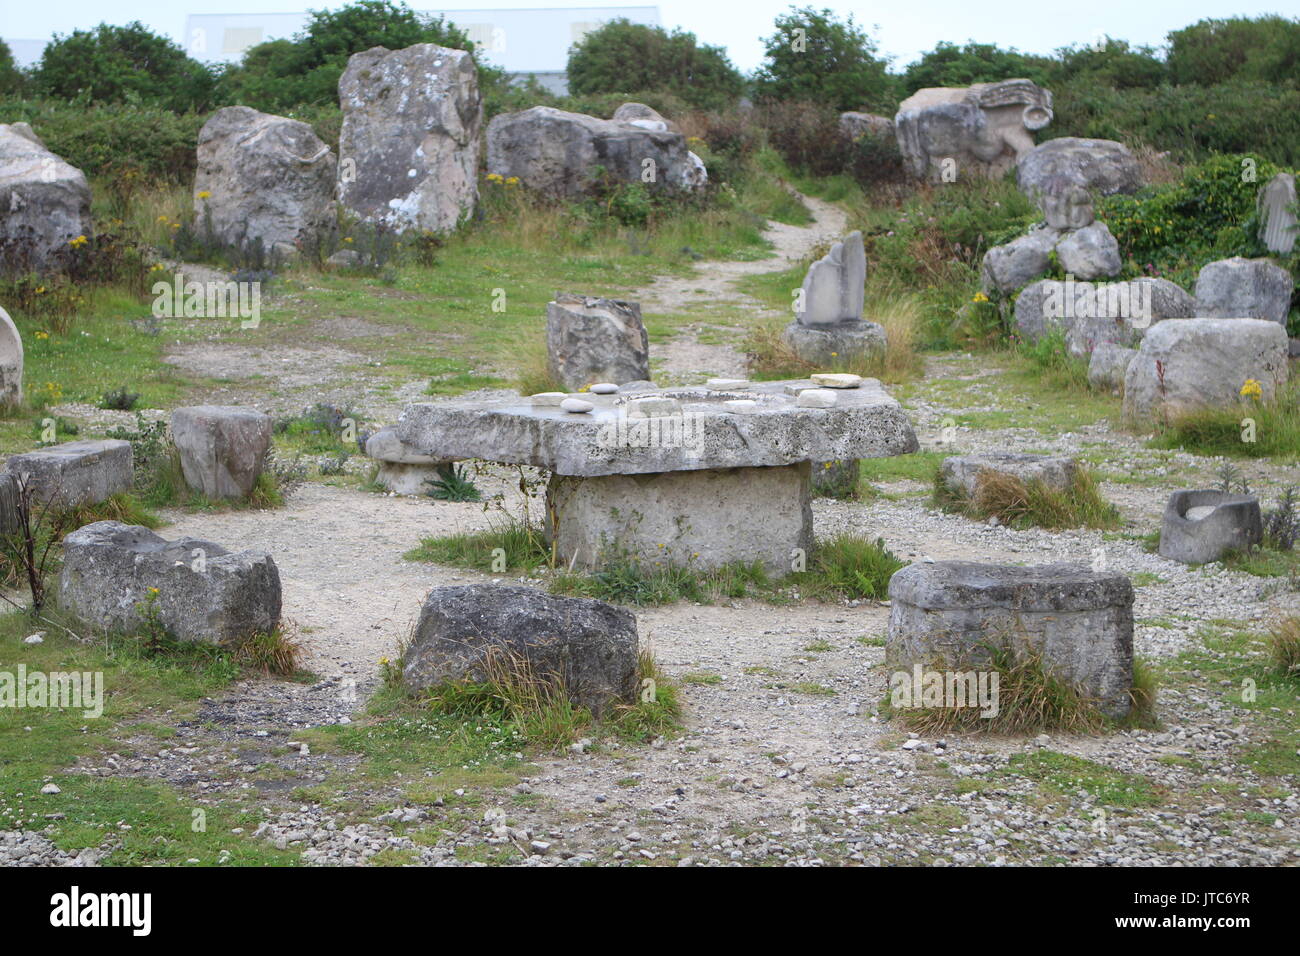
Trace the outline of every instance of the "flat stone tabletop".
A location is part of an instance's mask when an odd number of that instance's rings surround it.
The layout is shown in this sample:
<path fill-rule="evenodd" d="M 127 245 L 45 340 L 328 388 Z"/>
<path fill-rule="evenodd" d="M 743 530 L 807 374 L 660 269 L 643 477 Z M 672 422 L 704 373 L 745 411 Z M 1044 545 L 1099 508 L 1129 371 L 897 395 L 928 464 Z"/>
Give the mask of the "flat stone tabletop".
<path fill-rule="evenodd" d="M 396 425 L 398 438 L 417 452 L 442 460 L 476 459 L 541 467 L 559 475 L 585 477 L 747 467 L 782 466 L 802 462 L 891 456 L 915 452 L 919 446 L 912 427 L 898 402 L 874 379 L 863 379 L 859 387 L 830 389 L 835 403 L 827 407 L 801 407 L 796 403 L 799 392 L 818 387 L 810 379 L 746 383 L 715 388 L 705 386 L 670 388 L 631 384 L 610 395 L 568 394 L 596 405 L 589 413 L 572 413 L 553 405 L 534 404 L 530 398 L 498 403 L 416 403 L 406 406 Z"/>

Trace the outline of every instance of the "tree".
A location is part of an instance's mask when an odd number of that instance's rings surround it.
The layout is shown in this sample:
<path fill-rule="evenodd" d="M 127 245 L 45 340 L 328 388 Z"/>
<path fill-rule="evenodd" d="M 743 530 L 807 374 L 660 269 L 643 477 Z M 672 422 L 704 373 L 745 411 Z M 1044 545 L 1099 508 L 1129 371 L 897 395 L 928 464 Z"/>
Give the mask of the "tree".
<path fill-rule="evenodd" d="M 11 50 L 7 44 L 0 40 L 0 95 L 6 95 L 19 92 L 23 85 L 23 75 L 15 64 Z"/>
<path fill-rule="evenodd" d="M 994 44 L 982 44 L 971 41 L 962 46 L 941 40 L 935 49 L 924 54 L 919 61 L 909 65 L 904 72 L 902 82 L 906 96 L 927 87 L 963 87 L 976 83 L 1025 78 L 1044 86 L 1048 84 L 1051 62 L 1046 58 L 1023 54 L 1013 49 L 1003 49 Z"/>
<path fill-rule="evenodd" d="M 360 0 L 334 11 L 314 11 L 306 28 L 292 39 L 271 40 L 248 49 L 240 65 L 227 71 L 221 82 L 225 100 L 271 111 L 287 110 L 301 105 L 337 102 L 338 82 L 351 55 L 380 45 L 394 51 L 422 42 L 474 52 L 474 45 L 463 31 L 444 19 L 415 13 L 404 4 L 385 0 Z M 503 72 L 478 64 L 481 86 Z"/>
<path fill-rule="evenodd" d="M 215 88 L 215 77 L 204 65 L 192 59 L 170 39 L 154 33 L 138 21 L 124 26 L 101 25 L 90 31 L 75 31 L 67 36 L 58 36 L 46 47 L 32 77 L 34 87 L 40 93 L 66 99 L 82 97 L 92 102 L 123 102 L 135 100 L 179 111 L 207 109 L 211 105 Z"/>
<path fill-rule="evenodd" d="M 1104 43 L 1063 48 L 1056 52 L 1057 63 L 1051 83 L 1067 83 L 1115 89 L 1153 89 L 1168 81 L 1168 76 L 1165 64 L 1151 47 L 1131 47 L 1126 41 L 1107 38 Z"/>
<path fill-rule="evenodd" d="M 845 22 L 840 22 L 832 10 L 792 7 L 788 13 L 778 16 L 775 21 L 776 32 L 765 40 L 765 61 L 754 77 L 756 94 L 762 99 L 810 101 L 842 111 L 864 107 L 881 108 L 892 105 L 892 84 L 887 72 L 887 61 L 877 56 L 877 46 L 867 32 L 855 24 L 851 14 Z"/>
<path fill-rule="evenodd" d="M 696 108 L 714 108 L 728 105 L 738 98 L 743 89 L 743 77 L 733 66 L 722 48 L 699 44 L 694 34 L 677 30 L 670 33 L 659 27 L 632 23 L 625 19 L 616 19 L 587 34 L 569 50 L 567 70 L 570 92 L 577 95 L 655 91 L 669 92 Z"/>
<path fill-rule="evenodd" d="M 1168 35 L 1170 49 L 1167 61 L 1170 78 L 1176 84 L 1215 85 L 1237 79 L 1275 83 L 1295 84 L 1300 78 L 1300 21 L 1277 16 L 1265 16 L 1257 18 L 1205 19 Z"/>

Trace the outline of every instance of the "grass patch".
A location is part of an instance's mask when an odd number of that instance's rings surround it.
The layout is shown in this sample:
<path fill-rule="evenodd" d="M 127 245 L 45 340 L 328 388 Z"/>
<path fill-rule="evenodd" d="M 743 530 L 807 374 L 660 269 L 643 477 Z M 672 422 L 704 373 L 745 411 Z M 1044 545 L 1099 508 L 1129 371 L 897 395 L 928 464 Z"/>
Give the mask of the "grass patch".
<path fill-rule="evenodd" d="M 1053 489 L 1040 480 L 1023 481 L 1017 477 L 985 469 L 976 478 L 975 493 L 972 497 L 950 487 L 944 479 L 942 468 L 937 468 L 933 480 L 933 503 L 938 507 L 977 520 L 995 517 L 1003 524 L 1018 529 L 1037 527 L 1053 530 L 1083 527 L 1110 530 L 1120 527 L 1121 521 L 1118 510 L 1101 496 L 1095 476 L 1089 469 L 1081 468 L 1076 471 L 1071 487 L 1065 491 Z"/>
<path fill-rule="evenodd" d="M 1161 428 L 1148 444 L 1151 448 L 1184 450 L 1199 455 L 1238 458 L 1276 458 L 1291 462 L 1300 457 L 1300 387 L 1292 385 L 1282 390 L 1271 403 L 1249 402 L 1236 409 L 1203 409 L 1178 417 Z M 1244 423 L 1245 418 L 1254 421 L 1253 437 Z"/>
<path fill-rule="evenodd" d="M 1138 808 L 1161 806 L 1168 795 L 1162 786 L 1145 776 L 1119 771 L 1090 760 L 1049 750 L 1039 750 L 1029 753 L 1013 755 L 1009 761 L 1005 775 L 1023 777 L 1060 796 L 1073 797 L 1080 790 L 1086 791 L 1096 803 L 1117 808 Z"/>

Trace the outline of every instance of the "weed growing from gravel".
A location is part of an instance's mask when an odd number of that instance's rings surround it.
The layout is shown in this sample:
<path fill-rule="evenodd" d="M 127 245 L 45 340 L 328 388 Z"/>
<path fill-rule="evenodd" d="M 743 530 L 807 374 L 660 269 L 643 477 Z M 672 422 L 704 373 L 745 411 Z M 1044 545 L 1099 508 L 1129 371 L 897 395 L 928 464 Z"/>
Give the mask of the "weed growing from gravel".
<path fill-rule="evenodd" d="M 1077 470 L 1071 489 L 1064 492 L 1053 489 L 1038 480 L 1025 482 L 1016 477 L 985 470 L 977 478 L 975 496 L 968 496 L 947 486 L 941 469 L 935 470 L 932 500 L 936 506 L 980 521 L 994 516 L 1003 524 L 1020 529 L 1034 526 L 1054 530 L 1083 527 L 1113 530 L 1122 523 L 1118 510 L 1101 496 L 1095 476 L 1087 469 Z"/>

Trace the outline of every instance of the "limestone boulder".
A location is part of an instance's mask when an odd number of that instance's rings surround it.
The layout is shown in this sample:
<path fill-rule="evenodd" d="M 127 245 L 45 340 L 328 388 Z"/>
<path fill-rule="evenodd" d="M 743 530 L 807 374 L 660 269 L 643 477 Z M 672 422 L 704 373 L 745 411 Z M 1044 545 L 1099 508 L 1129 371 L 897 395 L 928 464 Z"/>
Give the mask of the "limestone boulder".
<path fill-rule="evenodd" d="M 1043 196 L 1063 192 L 1065 187 L 1078 186 L 1095 195 L 1107 196 L 1119 193 L 1135 193 L 1143 184 L 1142 169 L 1137 159 L 1126 146 L 1113 140 L 1062 137 L 1046 141 L 1021 155 L 1017 162 L 1017 181 L 1020 189 L 1027 195 L 1040 201 Z"/>
<path fill-rule="evenodd" d="M 555 381 L 572 391 L 594 383 L 621 384 L 650 378 L 648 344 L 648 335 L 637 303 L 603 298 L 561 293 L 547 306 L 546 333 L 549 372 Z"/>
<path fill-rule="evenodd" d="M 864 136 L 875 138 L 895 138 L 895 122 L 888 117 L 861 112 L 849 111 L 840 114 L 839 125 L 842 135 L 851 140 L 856 140 Z"/>
<path fill-rule="evenodd" d="M 1050 257 L 1062 235 L 1060 230 L 1049 227 L 1037 228 L 1011 242 L 991 248 L 984 257 L 981 270 L 981 283 L 985 292 L 997 292 L 1009 294 L 1024 287 L 1050 270 Z"/>
<path fill-rule="evenodd" d="M 804 325 L 797 321 L 789 323 L 782 332 L 782 340 L 801 360 L 825 368 L 843 367 L 873 355 L 885 353 L 887 346 L 887 334 L 883 325 L 875 322 L 850 320 L 833 325 Z"/>
<path fill-rule="evenodd" d="M 666 131 L 676 133 L 682 132 L 678 126 L 665 118 L 659 112 L 644 104 L 632 102 L 621 104 L 611 117 L 611 121 L 637 126 L 641 128 L 653 131 Z"/>
<path fill-rule="evenodd" d="M 296 255 L 303 247 L 319 245 L 335 228 L 336 156 L 306 123 L 241 106 L 231 106 L 215 111 L 201 129 L 198 140 L 194 206 L 200 224 L 209 216 L 214 233 L 225 243 L 236 246 L 260 240 L 264 248 L 286 256 Z"/>
<path fill-rule="evenodd" d="M 5 463 L 5 472 L 24 477 L 36 500 L 64 508 L 103 502 L 113 495 L 130 491 L 133 483 L 133 462 L 131 444 L 126 441 L 109 439 L 69 442 L 10 456 Z"/>
<path fill-rule="evenodd" d="M 557 198 L 576 198 L 591 193 L 598 185 L 602 174 L 619 183 L 642 183 L 652 190 L 687 190 L 696 188 L 708 179 L 702 163 L 688 148 L 681 133 L 651 128 L 657 121 L 621 122 L 541 106 L 522 111 L 498 115 L 489 123 L 487 132 L 488 172 L 506 178 L 515 177 L 532 190 Z"/>
<path fill-rule="evenodd" d="M 1159 546 L 1160 556 L 1188 564 L 1200 564 L 1218 560 L 1231 551 L 1246 551 L 1262 542 L 1264 536 L 1262 516 L 1258 499 L 1252 496 L 1230 494 L 1217 490 L 1183 490 L 1171 495 L 1163 515 Z"/>
<path fill-rule="evenodd" d="M 152 604 L 159 622 L 175 640 L 225 643 L 272 631 L 279 625 L 282 601 L 279 572 L 270 554 L 259 551 L 232 552 L 213 542 L 187 537 L 170 542 L 146 528 L 102 520 L 79 529 L 63 539 L 64 561 L 57 586 L 60 609 L 98 631 L 136 633 L 146 624 L 145 608 Z"/>
<path fill-rule="evenodd" d="M 1143 277 L 1125 282 L 1093 283 L 1066 283 L 1067 299 L 1073 308 L 1063 310 L 1068 317 L 1066 339 L 1070 353 L 1076 357 L 1088 357 L 1100 344 L 1109 343 L 1130 348 L 1136 346 L 1152 324 L 1169 319 L 1188 318 L 1195 315 L 1195 300 L 1177 284 L 1163 278 Z"/>
<path fill-rule="evenodd" d="M 891 611 L 885 655 L 887 669 L 910 676 L 914 668 L 948 674 L 989 669 L 994 649 L 1004 649 L 1014 660 L 1036 657 L 1047 672 L 1066 682 L 1107 717 L 1122 718 L 1132 706 L 1133 587 L 1123 574 L 1094 572 L 1081 565 L 1056 564 L 1027 567 L 949 561 L 915 564 L 896 572 L 889 584 Z"/>
<path fill-rule="evenodd" d="M 92 235 L 91 192 L 84 173 L 49 150 L 27 123 L 0 124 L 0 275 L 58 271 L 65 266 L 70 252 L 69 242 L 79 237 Z"/>
<path fill-rule="evenodd" d="M 1158 323 L 1148 330 L 1125 376 L 1123 411 L 1127 419 L 1140 422 L 1171 421 L 1197 410 L 1241 408 L 1247 413 L 1240 391 L 1249 379 L 1260 383 L 1262 401 L 1271 401 L 1288 379 L 1288 340 L 1284 329 L 1274 321 L 1247 318 L 1227 319 L 1193 318 Z"/>
<path fill-rule="evenodd" d="M 1137 354 L 1138 350 L 1103 341 L 1091 351 L 1087 376 L 1090 387 L 1103 391 L 1113 392 L 1122 389 L 1128 367 Z"/>
<path fill-rule="evenodd" d="M 1122 265 L 1118 243 L 1105 223 L 1097 221 L 1088 226 L 1068 233 L 1055 247 L 1062 270 L 1078 279 L 1091 280 L 1119 275 Z"/>
<path fill-rule="evenodd" d="M 251 493 L 261 473 L 272 436 L 272 422 L 269 416 L 256 410 L 234 406 L 193 406 L 174 409 L 171 419 L 171 433 L 179 453 L 186 484 L 211 499 L 244 498 Z"/>
<path fill-rule="evenodd" d="M 338 84 L 343 117 L 339 146 L 338 197 L 346 209 L 369 223 L 381 224 L 398 232 L 425 230 L 439 233 L 453 230 L 473 213 L 477 200 L 477 181 L 482 121 L 482 106 L 476 67 L 470 53 L 425 43 L 394 51 L 379 46 L 351 56 Z"/>
<path fill-rule="evenodd" d="M 1025 79 L 1014 79 L 959 88 L 927 88 L 918 91 L 901 103 L 894 120 L 898 144 L 906 164 L 916 178 L 939 182 L 980 178 L 999 178 L 1016 164 L 1019 157 L 1034 148 L 1034 134 L 1052 121 L 1052 93 Z"/>
<path fill-rule="evenodd" d="M 1200 270 L 1195 288 L 1198 318 L 1234 318 L 1245 317 L 1269 320 L 1285 327 L 1296 285 L 1289 272 L 1269 259 L 1247 259 L 1240 256 L 1209 263 Z"/>
<path fill-rule="evenodd" d="M 413 639 L 401 660 L 404 686 L 415 692 L 428 692 L 451 682 L 482 682 L 525 661 L 535 678 L 561 683 L 574 705 L 586 707 L 599 717 L 618 704 L 634 703 L 639 686 L 637 621 L 631 612 L 594 599 L 553 596 L 535 588 L 518 586 L 474 585 L 433 588 L 423 604 Z"/>
<path fill-rule="evenodd" d="M 1053 491 L 1068 492 L 1072 487 L 1078 472 L 1078 463 L 1070 457 L 1038 455 L 1012 452 L 992 452 L 981 454 L 946 457 L 941 466 L 941 473 L 944 484 L 954 494 L 975 501 L 978 497 L 981 483 L 988 474 L 1014 478 L 1026 484 L 1038 481 Z"/>

